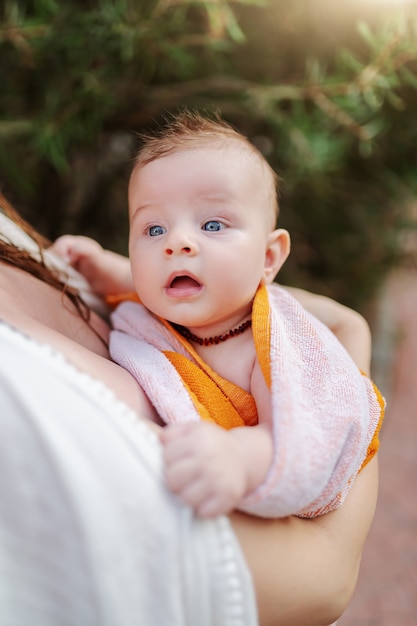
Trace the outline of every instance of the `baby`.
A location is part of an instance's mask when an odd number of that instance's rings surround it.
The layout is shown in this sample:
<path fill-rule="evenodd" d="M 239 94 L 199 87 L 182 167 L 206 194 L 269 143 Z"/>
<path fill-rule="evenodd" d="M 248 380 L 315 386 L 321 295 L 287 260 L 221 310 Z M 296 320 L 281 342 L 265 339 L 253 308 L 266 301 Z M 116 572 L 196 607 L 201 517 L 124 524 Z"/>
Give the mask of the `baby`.
<path fill-rule="evenodd" d="M 277 177 L 264 158 L 246 138 L 220 119 L 211 119 L 185 111 L 168 122 L 157 134 L 146 137 L 137 157 L 129 183 L 130 254 L 131 276 L 124 263 L 87 238 L 68 239 L 64 252 L 103 295 L 131 289 L 131 277 L 139 301 L 121 303 L 112 316 L 111 356 L 135 376 L 167 426 L 162 436 L 168 486 L 202 516 L 214 516 L 237 508 L 268 517 L 296 514 L 311 518 L 340 506 L 357 472 L 376 452 L 385 402 L 369 379 L 361 373 L 330 331 L 304 310 L 288 292 L 272 282 L 291 250 L 288 231 L 275 227 L 278 215 Z"/>

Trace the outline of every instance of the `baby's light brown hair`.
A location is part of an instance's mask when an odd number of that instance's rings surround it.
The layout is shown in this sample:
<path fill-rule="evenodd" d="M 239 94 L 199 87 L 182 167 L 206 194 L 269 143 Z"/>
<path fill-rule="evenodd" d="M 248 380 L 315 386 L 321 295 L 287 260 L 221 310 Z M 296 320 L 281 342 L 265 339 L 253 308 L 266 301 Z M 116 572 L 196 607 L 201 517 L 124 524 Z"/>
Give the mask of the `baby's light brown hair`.
<path fill-rule="evenodd" d="M 242 134 L 235 129 L 217 114 L 212 117 L 205 116 L 198 112 L 186 109 L 170 117 L 152 133 L 139 135 L 142 143 L 135 159 L 133 172 L 156 160 L 182 151 L 208 148 L 221 149 L 234 148 L 241 151 L 253 160 L 253 166 L 258 168 L 260 176 L 260 189 L 264 190 L 267 205 L 270 210 L 274 229 L 279 212 L 277 196 L 278 190 L 279 178 L 260 151 Z"/>

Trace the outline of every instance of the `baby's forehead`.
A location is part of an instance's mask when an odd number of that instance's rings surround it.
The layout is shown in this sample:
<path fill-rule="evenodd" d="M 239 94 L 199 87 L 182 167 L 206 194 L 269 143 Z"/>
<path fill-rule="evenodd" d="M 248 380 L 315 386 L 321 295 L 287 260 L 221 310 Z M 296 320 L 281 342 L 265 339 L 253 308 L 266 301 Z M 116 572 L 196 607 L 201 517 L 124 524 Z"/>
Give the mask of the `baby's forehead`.
<path fill-rule="evenodd" d="M 141 172 L 146 169 L 148 174 L 165 166 L 169 167 L 174 161 L 189 160 L 196 165 L 211 157 L 217 162 L 221 162 L 222 167 L 227 168 L 237 176 L 245 176 L 259 186 L 259 190 L 263 189 L 274 195 L 276 191 L 276 179 L 272 169 L 259 151 L 243 137 L 231 137 L 205 136 L 203 137 L 189 137 L 184 141 L 179 142 L 178 140 L 163 144 L 145 146 L 138 154 L 130 179 L 130 184 L 134 184 L 141 176 Z"/>
<path fill-rule="evenodd" d="M 146 149 L 139 155 L 132 171 L 132 176 L 137 174 L 149 165 L 154 164 L 158 164 L 158 168 L 165 165 L 169 166 L 174 161 L 189 160 L 190 156 L 196 165 L 201 161 L 211 157 L 216 161 L 221 161 L 226 168 L 228 164 L 235 166 L 236 174 L 242 169 L 242 174 L 247 175 L 251 173 L 255 176 L 264 174 L 264 164 L 261 156 L 246 143 L 237 139 L 214 138 L 210 140 L 206 139 L 198 141 L 197 140 L 189 141 L 178 146 L 174 145 L 160 153 L 147 153 Z"/>

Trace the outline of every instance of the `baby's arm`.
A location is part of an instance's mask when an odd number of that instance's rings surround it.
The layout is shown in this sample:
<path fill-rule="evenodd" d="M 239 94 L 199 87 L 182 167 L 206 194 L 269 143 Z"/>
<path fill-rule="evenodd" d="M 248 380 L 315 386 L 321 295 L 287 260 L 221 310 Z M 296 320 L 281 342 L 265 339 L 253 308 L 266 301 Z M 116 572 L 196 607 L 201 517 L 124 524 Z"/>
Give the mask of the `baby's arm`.
<path fill-rule="evenodd" d="M 104 250 L 99 243 L 89 237 L 68 235 L 64 235 L 54 242 L 50 249 L 62 257 L 73 267 L 83 275 L 97 294 L 102 296 L 113 295 L 130 292 L 134 290 L 131 274 L 130 262 L 127 258 L 109 250 Z"/>
<path fill-rule="evenodd" d="M 199 517 L 212 517 L 229 512 L 235 508 L 243 496 L 251 492 L 263 481 L 272 462 L 272 439 L 268 426 L 260 425 L 252 427 L 233 428 L 230 432 L 210 422 L 195 422 L 179 425 L 168 426 L 162 431 L 161 439 L 164 449 L 165 470 L 167 483 L 170 489 L 179 496 L 182 501 L 193 507 Z"/>

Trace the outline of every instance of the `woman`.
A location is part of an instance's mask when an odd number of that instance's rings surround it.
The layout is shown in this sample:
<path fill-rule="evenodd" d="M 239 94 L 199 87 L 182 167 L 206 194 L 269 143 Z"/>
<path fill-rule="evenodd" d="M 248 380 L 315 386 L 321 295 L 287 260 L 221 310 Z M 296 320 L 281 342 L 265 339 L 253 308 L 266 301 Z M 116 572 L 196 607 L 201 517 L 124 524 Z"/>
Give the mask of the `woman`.
<path fill-rule="evenodd" d="M 3 241 L 0 245 L 0 293 L 1 345 L 0 392 L 3 418 L 13 416 L 3 428 L 2 440 L 8 442 L 1 461 L 3 482 L 17 475 L 19 484 L 2 483 L 0 514 L 0 548 L 7 557 L 0 559 L 0 610 L 16 625 L 37 621 L 44 624 L 147 624 L 256 624 L 256 616 L 249 577 L 239 549 L 240 544 L 254 584 L 260 626 L 330 624 L 344 611 L 356 582 L 362 548 L 374 511 L 377 487 L 377 461 L 371 462 L 359 475 L 343 507 L 329 515 L 309 521 L 293 518 L 270 521 L 234 513 L 229 520 L 196 521 L 188 510 L 164 492 L 158 445 L 158 427 L 139 419 L 147 401 L 130 375 L 108 359 L 107 342 L 109 327 L 102 318 L 82 305 L 75 291 L 68 288 L 64 294 L 61 281 L 39 261 Z M 305 304 L 345 337 L 362 369 L 369 368 L 369 335 L 363 320 L 340 305 L 300 292 Z M 22 224 L 3 197 L 0 204 L 16 223 Z M 40 348 L 39 342 L 55 350 L 53 357 Z M 44 247 L 47 243 L 24 226 Z M 133 481 L 140 463 L 140 483 Z M 125 407 L 124 417 L 117 414 L 121 406 Z"/>

